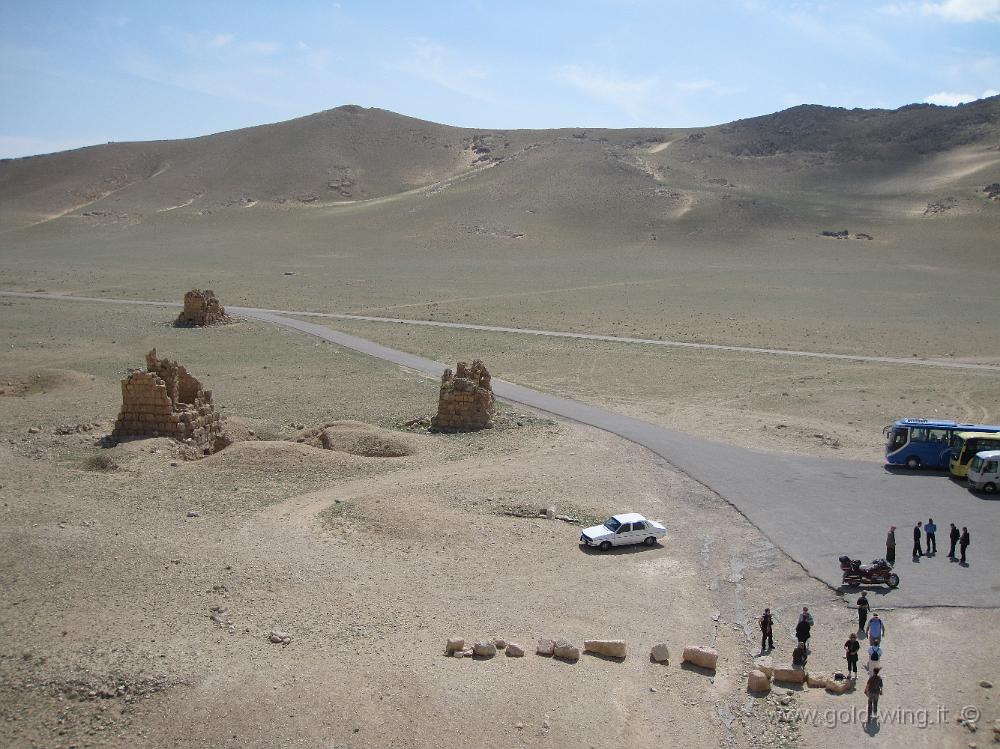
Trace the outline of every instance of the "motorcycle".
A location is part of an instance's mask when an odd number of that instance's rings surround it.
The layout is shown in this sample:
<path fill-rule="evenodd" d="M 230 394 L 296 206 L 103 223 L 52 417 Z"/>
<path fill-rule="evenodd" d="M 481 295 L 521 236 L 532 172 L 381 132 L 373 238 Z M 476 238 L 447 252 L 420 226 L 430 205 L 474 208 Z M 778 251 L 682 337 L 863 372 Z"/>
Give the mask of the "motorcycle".
<path fill-rule="evenodd" d="M 862 565 L 860 560 L 851 559 L 847 555 L 838 557 L 842 571 L 842 583 L 847 586 L 856 587 L 862 585 L 871 585 L 884 584 L 893 589 L 899 585 L 899 575 L 893 572 L 892 566 L 884 559 L 874 559 L 870 565 Z"/>

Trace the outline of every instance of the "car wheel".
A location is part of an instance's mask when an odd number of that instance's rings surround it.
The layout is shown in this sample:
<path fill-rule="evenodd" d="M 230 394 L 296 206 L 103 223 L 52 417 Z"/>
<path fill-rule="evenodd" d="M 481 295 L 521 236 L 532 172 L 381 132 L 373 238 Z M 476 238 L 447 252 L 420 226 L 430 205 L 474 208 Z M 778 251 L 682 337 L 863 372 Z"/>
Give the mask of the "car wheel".
<path fill-rule="evenodd" d="M 654 546 L 656 542 L 656 538 L 652 536 L 645 538 L 643 542 L 645 546 L 650 547 Z"/>
<path fill-rule="evenodd" d="M 919 457 L 915 456 L 911 456 L 906 460 L 906 465 L 909 469 L 914 470 L 918 470 L 921 466 L 921 462 Z"/>
<path fill-rule="evenodd" d="M 605 551 L 609 550 L 612 546 L 611 542 L 607 541 L 604 541 L 600 543 L 599 548 L 600 550 Z"/>
<path fill-rule="evenodd" d="M 889 587 L 894 589 L 898 587 L 900 580 L 897 574 L 894 573 L 889 575 L 888 579 L 888 583 Z"/>

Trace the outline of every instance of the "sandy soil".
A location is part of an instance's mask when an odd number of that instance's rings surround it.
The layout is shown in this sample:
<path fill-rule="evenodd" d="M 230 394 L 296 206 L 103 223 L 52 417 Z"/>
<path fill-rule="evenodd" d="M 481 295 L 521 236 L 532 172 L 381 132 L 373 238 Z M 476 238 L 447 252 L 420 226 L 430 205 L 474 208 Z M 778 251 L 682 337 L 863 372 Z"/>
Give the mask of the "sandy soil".
<path fill-rule="evenodd" d="M 795 613 L 807 604 L 817 617 L 810 666 L 821 672 L 842 668 L 841 645 L 856 618 L 850 606 L 787 559 L 726 503 L 634 446 L 592 430 L 507 409 L 495 431 L 450 437 L 409 430 L 396 437 L 414 453 L 400 458 L 368 457 L 286 441 L 325 421 L 354 419 L 390 430 L 433 407 L 437 383 L 327 345 L 248 323 L 201 331 L 171 329 L 157 310 L 80 310 L 78 305 L 17 304 L 1 323 L 19 356 L 5 359 L 0 381 L 23 384 L 0 399 L 3 602 L 0 618 L 0 735 L 8 746 L 467 746 L 472 735 L 482 745 L 550 746 L 669 743 L 676 746 L 965 746 L 971 735 L 953 721 L 924 728 L 883 721 L 873 740 L 857 722 L 826 726 L 827 709 L 862 709 L 862 695 L 831 696 L 819 690 L 794 691 L 787 705 L 746 693 L 745 674 L 758 647 L 755 618 L 766 604 L 778 615 L 776 662 L 789 659 Z M 95 444 L 115 413 L 119 375 L 152 342 L 208 378 L 239 433 L 250 439 L 202 461 L 183 462 L 169 440 L 142 440 L 104 451 Z M 995 648 L 950 650 L 958 630 L 988 631 L 997 624 L 995 611 L 942 610 L 884 612 L 888 620 L 885 708 L 956 712 L 969 703 L 983 709 L 983 727 L 999 713 L 979 679 L 995 680 L 1000 660 Z M 671 531 L 662 546 L 606 554 L 586 553 L 577 544 L 579 524 L 525 517 L 550 504 L 585 523 L 628 508 L 664 520 Z M 533 643 L 542 637 L 625 637 L 631 654 L 621 663 L 585 656 L 574 666 L 533 655 Z M 475 639 L 503 636 L 529 648 L 524 659 L 458 660 L 442 655 L 447 636 Z M 684 644 L 714 644 L 723 656 L 715 675 L 681 667 L 677 658 Z M 667 667 L 648 662 L 648 648 L 667 641 L 673 654 Z M 272 628 L 291 635 L 288 646 L 266 641 Z M 102 425 L 65 434 L 62 426 Z"/>

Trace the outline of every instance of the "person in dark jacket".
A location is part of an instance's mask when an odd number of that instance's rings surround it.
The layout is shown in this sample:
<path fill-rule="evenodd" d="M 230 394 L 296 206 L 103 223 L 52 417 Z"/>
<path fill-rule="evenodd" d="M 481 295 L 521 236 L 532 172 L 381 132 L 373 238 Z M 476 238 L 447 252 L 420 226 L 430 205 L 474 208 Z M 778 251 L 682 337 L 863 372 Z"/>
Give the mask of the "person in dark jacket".
<path fill-rule="evenodd" d="M 851 633 L 844 645 L 846 653 L 848 676 L 853 672 L 854 676 L 857 677 L 858 667 L 857 668 L 859 653 L 861 645 L 857 638 L 856 634 Z"/>
<path fill-rule="evenodd" d="M 793 668 L 805 668 L 808 656 L 808 653 L 804 643 L 799 643 L 793 651 L 792 656 L 792 664 Z"/>
<path fill-rule="evenodd" d="M 796 639 L 805 648 L 811 635 L 812 617 L 807 614 L 800 617 L 795 629 Z"/>
<path fill-rule="evenodd" d="M 954 523 L 951 523 L 949 535 L 950 543 L 950 550 L 948 556 L 951 560 L 955 558 L 956 547 L 960 538 L 960 532 Z"/>
<path fill-rule="evenodd" d="M 896 526 L 892 524 L 888 532 L 886 542 L 886 561 L 892 566 L 895 562 L 895 548 L 896 544 L 895 537 L 895 532 Z"/>
<path fill-rule="evenodd" d="M 923 553 L 921 545 L 921 540 L 922 536 L 921 527 L 922 523 L 919 520 L 914 527 L 913 532 L 913 548 L 912 555 L 914 559 L 921 557 Z"/>
<path fill-rule="evenodd" d="M 765 608 L 763 613 L 759 620 L 762 635 L 761 646 L 761 652 L 765 652 L 765 642 L 768 650 L 773 650 L 774 646 L 773 641 L 773 618 L 769 608 Z"/>
<path fill-rule="evenodd" d="M 963 565 L 967 565 L 966 556 L 967 549 L 971 542 L 968 528 L 963 526 L 959 542 L 959 546 L 961 555 L 960 562 Z"/>
<path fill-rule="evenodd" d="M 866 684 L 864 691 L 868 699 L 868 720 L 871 721 L 877 718 L 878 702 L 883 690 L 883 681 L 880 675 L 880 668 L 876 667 L 873 671 Z"/>
<path fill-rule="evenodd" d="M 863 591 L 858 599 L 856 603 L 858 611 L 858 631 L 864 631 L 867 620 L 869 614 L 870 606 L 867 596 L 867 592 Z"/>

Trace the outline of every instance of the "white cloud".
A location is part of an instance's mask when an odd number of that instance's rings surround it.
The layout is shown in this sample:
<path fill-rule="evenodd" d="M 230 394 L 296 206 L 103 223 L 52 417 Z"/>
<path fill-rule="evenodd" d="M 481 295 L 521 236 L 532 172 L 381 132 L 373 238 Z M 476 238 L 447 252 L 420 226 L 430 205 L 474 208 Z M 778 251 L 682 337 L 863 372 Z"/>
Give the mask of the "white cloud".
<path fill-rule="evenodd" d="M 891 15 L 902 16 L 932 16 L 956 23 L 969 23 L 983 21 L 1000 21 L 1000 0 L 943 0 L 939 2 L 898 2 L 881 6 L 880 10 Z"/>
<path fill-rule="evenodd" d="M 269 41 L 257 41 L 255 42 L 249 42 L 243 45 L 243 48 L 250 53 L 259 54 L 274 54 L 281 51 L 282 47 L 280 43 Z"/>
<path fill-rule="evenodd" d="M 488 76 L 486 69 L 475 65 L 466 64 L 454 53 L 444 46 L 424 38 L 410 39 L 410 56 L 387 65 L 389 69 L 409 74 L 460 94 L 483 100 L 491 99 L 484 90 L 483 82 Z"/>
<path fill-rule="evenodd" d="M 624 113 L 637 119 L 645 112 L 651 96 L 657 85 L 657 79 L 653 77 L 647 78 L 628 78 L 588 66 L 574 65 L 564 65 L 555 72 L 554 79 L 567 83 L 593 99 L 611 104 Z"/>
<path fill-rule="evenodd" d="M 923 102 L 943 106 L 952 106 L 998 95 L 999 92 L 993 89 L 984 91 L 982 94 L 961 93 L 944 91 L 935 93 L 925 98 Z"/>
<path fill-rule="evenodd" d="M 208 48 L 216 49 L 228 46 L 234 41 L 236 35 L 232 33 L 219 33 L 207 39 L 204 43 Z M 192 35 L 193 43 L 197 46 L 198 44 L 204 37 L 200 39 L 197 35 Z"/>

